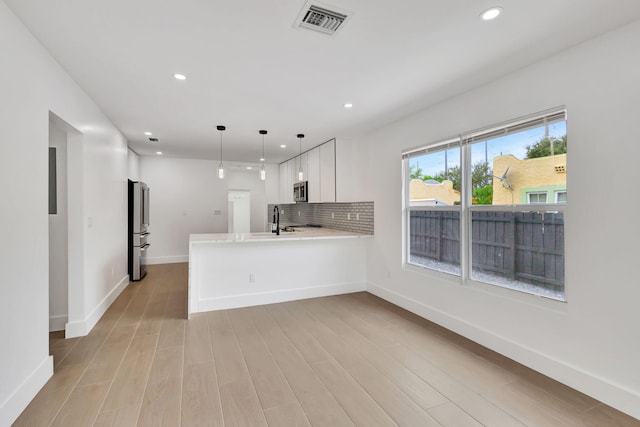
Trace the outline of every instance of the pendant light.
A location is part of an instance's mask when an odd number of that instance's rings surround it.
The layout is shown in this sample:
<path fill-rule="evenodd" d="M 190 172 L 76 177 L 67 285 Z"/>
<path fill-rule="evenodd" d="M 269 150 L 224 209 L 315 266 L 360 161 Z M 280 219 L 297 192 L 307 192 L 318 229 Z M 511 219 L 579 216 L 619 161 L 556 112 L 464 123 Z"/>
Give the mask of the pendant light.
<path fill-rule="evenodd" d="M 297 134 L 297 138 L 299 138 L 300 152 L 299 160 L 300 164 L 299 163 L 298 177 L 298 181 L 303 181 L 304 179 L 304 175 L 302 167 L 302 159 L 301 154 L 302 154 L 301 150 L 302 138 L 304 138 L 304 134 Z"/>
<path fill-rule="evenodd" d="M 226 130 L 226 127 L 218 124 L 217 129 L 219 131 L 220 137 L 220 163 L 218 169 L 218 178 L 220 179 L 224 179 L 224 175 L 223 154 L 223 149 L 222 132 Z"/>
<path fill-rule="evenodd" d="M 267 130 L 259 130 L 259 134 L 262 135 L 262 165 L 260 173 L 260 179 L 264 181 L 265 179 L 266 181 L 265 159 L 265 135 L 267 134 Z"/>

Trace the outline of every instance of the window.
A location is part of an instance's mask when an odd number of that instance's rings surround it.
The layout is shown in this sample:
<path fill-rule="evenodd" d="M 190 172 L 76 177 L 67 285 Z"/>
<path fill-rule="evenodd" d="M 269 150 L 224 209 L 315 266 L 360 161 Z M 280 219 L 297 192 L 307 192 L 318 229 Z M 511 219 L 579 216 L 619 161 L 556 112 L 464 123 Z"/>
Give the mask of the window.
<path fill-rule="evenodd" d="M 547 200 L 547 193 L 545 192 L 529 192 L 527 193 L 528 203 L 531 204 L 546 204 Z"/>
<path fill-rule="evenodd" d="M 408 207 L 411 232 L 409 245 L 410 247 L 409 262 L 443 272 L 459 276 L 461 272 L 460 263 L 460 205 L 461 197 L 460 190 L 461 150 L 459 140 L 452 140 L 439 144 L 435 147 L 415 153 L 409 158 L 408 183 L 409 194 Z"/>
<path fill-rule="evenodd" d="M 403 154 L 405 171 L 405 221 L 406 263 L 459 276 L 464 283 L 481 282 L 564 301 L 564 210 L 566 206 L 566 167 L 558 169 L 558 165 L 565 165 L 567 153 L 566 114 L 565 110 L 554 110 L 474 132 L 427 147 L 408 151 Z"/>
<path fill-rule="evenodd" d="M 567 192 L 565 191 L 556 191 L 555 194 L 555 203 L 566 203 L 567 196 Z"/>

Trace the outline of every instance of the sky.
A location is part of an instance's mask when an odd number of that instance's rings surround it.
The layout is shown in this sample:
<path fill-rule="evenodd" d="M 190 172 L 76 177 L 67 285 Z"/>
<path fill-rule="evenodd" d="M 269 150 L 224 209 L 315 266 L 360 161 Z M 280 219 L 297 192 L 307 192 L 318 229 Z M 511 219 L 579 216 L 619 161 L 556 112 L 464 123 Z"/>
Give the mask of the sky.
<path fill-rule="evenodd" d="M 526 158 L 526 147 L 533 144 L 541 139 L 545 136 L 545 126 L 537 127 L 525 131 L 489 140 L 486 141 L 486 158 L 491 166 L 492 160 L 495 156 L 511 154 L 520 159 Z M 433 176 L 445 171 L 445 157 L 449 168 L 460 165 L 460 148 L 453 148 L 446 151 L 446 157 L 445 150 L 411 158 L 409 166 L 418 165 L 422 170 L 423 175 Z M 472 144 L 472 164 L 485 161 L 485 141 Z M 560 138 L 566 134 L 566 121 L 554 123 L 549 125 L 549 135 L 553 137 Z"/>

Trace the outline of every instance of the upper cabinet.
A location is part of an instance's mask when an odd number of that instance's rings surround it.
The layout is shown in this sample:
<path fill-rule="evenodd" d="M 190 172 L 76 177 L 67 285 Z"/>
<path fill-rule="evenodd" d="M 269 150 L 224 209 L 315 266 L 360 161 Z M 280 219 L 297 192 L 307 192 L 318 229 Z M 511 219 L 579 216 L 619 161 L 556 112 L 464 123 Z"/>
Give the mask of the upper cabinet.
<path fill-rule="evenodd" d="M 300 155 L 280 164 L 280 203 L 293 203 L 293 184 L 298 182 L 298 172 L 301 166 L 304 176 L 304 180 L 308 181 L 308 202 L 312 203 L 327 202 L 336 202 L 336 151 L 335 140 L 331 140 Z"/>
<path fill-rule="evenodd" d="M 295 182 L 299 182 L 298 171 L 301 166 L 303 173 L 303 181 L 308 180 L 308 152 L 304 152 L 298 157 L 298 161 L 296 171 L 296 180 Z"/>
<path fill-rule="evenodd" d="M 279 164 L 279 194 L 278 203 L 286 203 L 284 199 L 286 185 L 287 183 L 287 167 L 286 162 Z"/>
<path fill-rule="evenodd" d="M 366 155 L 361 144 L 357 140 L 338 138 L 335 143 L 336 155 L 336 168 L 335 172 L 336 182 L 336 202 L 352 202 L 364 200 L 371 200 L 373 195 L 369 194 L 370 190 L 367 185 L 366 178 L 368 165 Z"/>
<path fill-rule="evenodd" d="M 320 147 L 315 147 L 307 153 L 307 166 L 308 194 L 308 203 L 317 203 L 321 202 L 321 189 L 320 160 Z"/>
<path fill-rule="evenodd" d="M 293 159 L 286 162 L 280 163 L 280 198 L 279 203 L 293 203 L 293 176 L 295 172 L 295 168 L 293 164 Z"/>
<path fill-rule="evenodd" d="M 336 154 L 335 140 L 332 140 L 319 147 L 320 151 L 320 182 L 321 202 L 336 202 Z"/>

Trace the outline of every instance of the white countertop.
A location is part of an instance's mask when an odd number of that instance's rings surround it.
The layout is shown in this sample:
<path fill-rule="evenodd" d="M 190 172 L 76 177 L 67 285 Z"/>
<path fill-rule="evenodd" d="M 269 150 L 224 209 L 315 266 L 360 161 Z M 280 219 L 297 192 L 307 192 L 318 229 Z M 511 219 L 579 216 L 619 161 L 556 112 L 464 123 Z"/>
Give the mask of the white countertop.
<path fill-rule="evenodd" d="M 231 243 L 254 242 L 294 241 L 301 240 L 339 239 L 348 238 L 369 238 L 373 235 L 342 231 L 326 228 L 311 228 L 297 227 L 296 231 L 290 232 L 281 231 L 280 236 L 270 232 L 248 233 L 223 233 L 201 234 L 190 234 L 190 244 L 205 243 Z"/>

